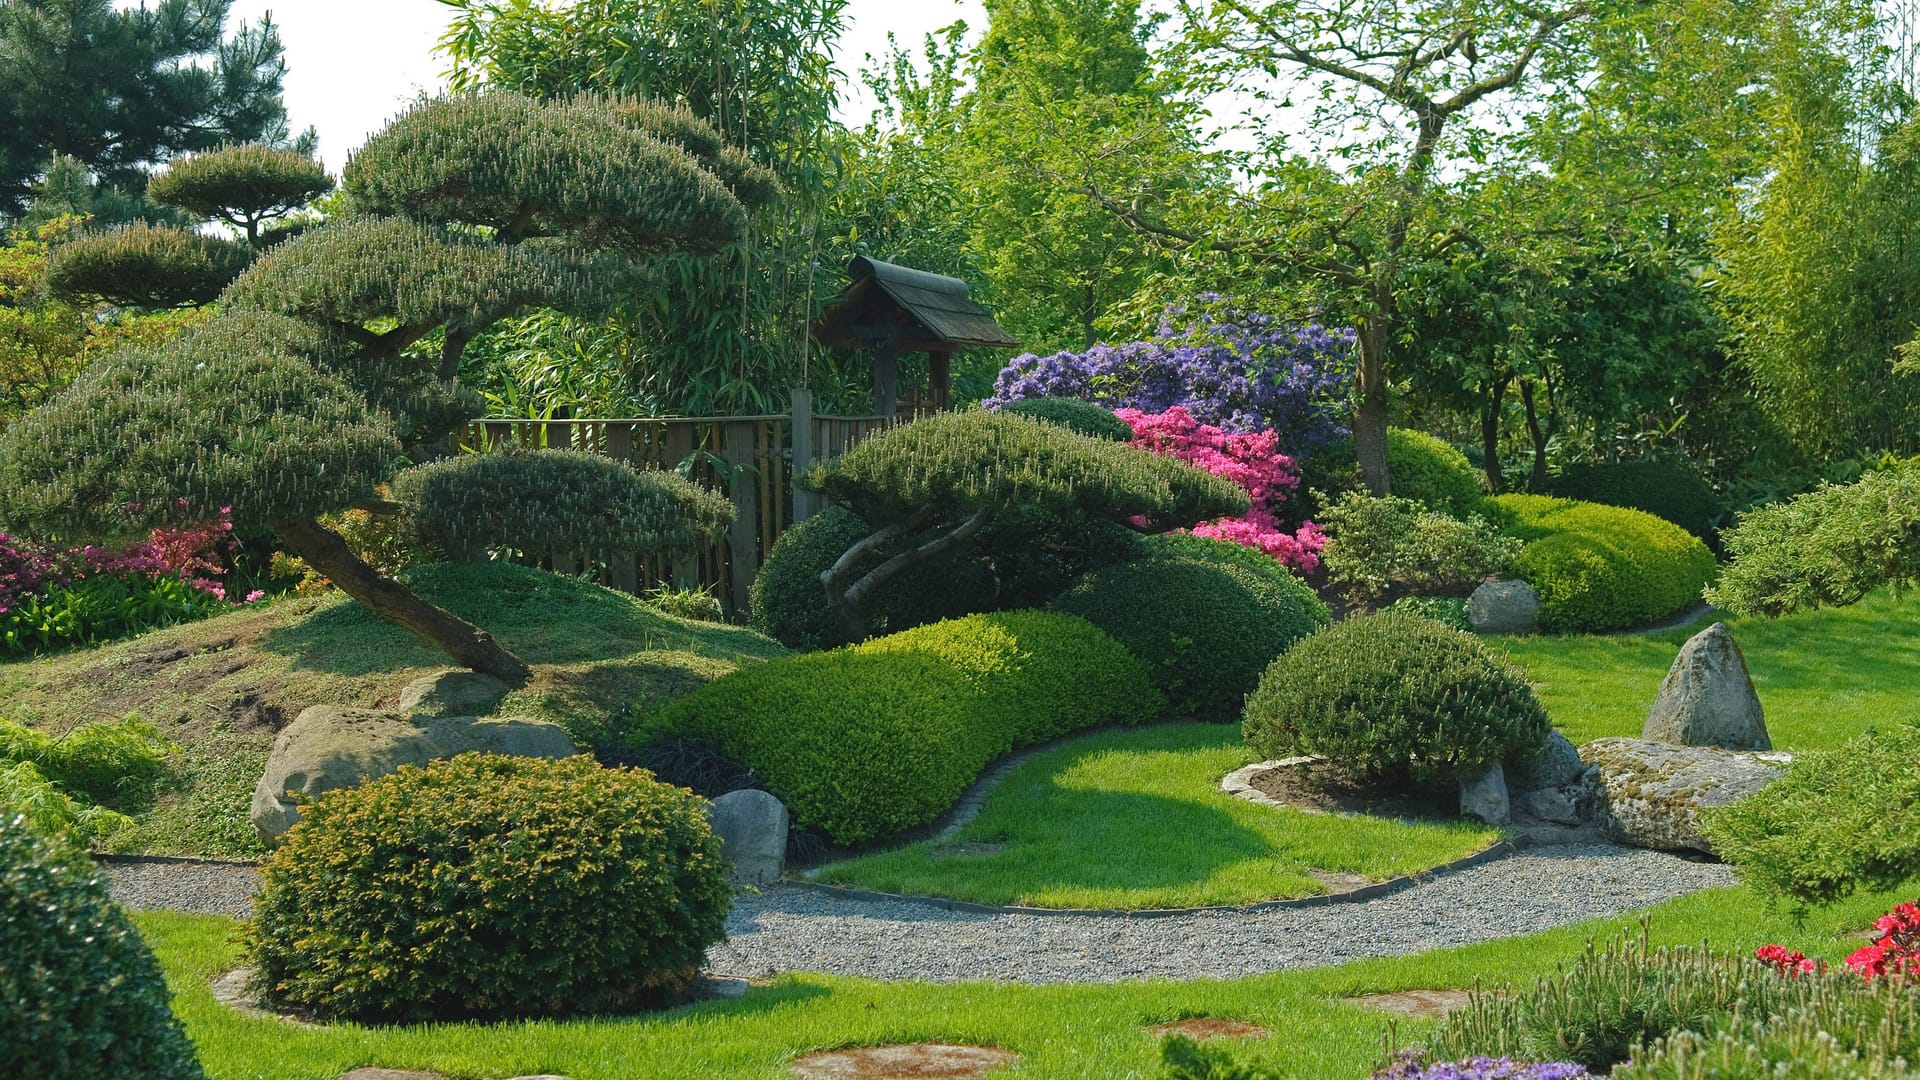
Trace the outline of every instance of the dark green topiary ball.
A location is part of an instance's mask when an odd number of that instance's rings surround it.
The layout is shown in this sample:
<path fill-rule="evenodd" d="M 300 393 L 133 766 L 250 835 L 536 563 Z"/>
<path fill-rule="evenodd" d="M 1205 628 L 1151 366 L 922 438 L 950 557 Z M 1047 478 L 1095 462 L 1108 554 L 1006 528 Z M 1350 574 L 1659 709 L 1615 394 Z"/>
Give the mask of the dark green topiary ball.
<path fill-rule="evenodd" d="M 1328 622 L 1327 609 L 1305 584 L 1287 575 L 1266 575 L 1229 560 L 1186 556 L 1150 557 L 1094 571 L 1055 601 L 1052 609 L 1081 616 L 1107 632 L 1148 664 L 1172 712 L 1224 723 L 1239 715 L 1244 700 L 1270 662 L 1293 643 Z"/>
<path fill-rule="evenodd" d="M 1026 416 L 1060 425 L 1087 436 L 1126 443 L 1133 438 L 1133 429 L 1111 410 L 1093 403 L 1071 398 L 1045 397 L 1012 401 L 996 411 Z"/>
<path fill-rule="evenodd" d="M 139 1077 L 145 1080 L 205 1080 L 188 1039 L 170 1010 L 168 990 L 150 951 L 121 909 L 111 901 L 104 880 L 81 852 L 35 833 L 22 816 L 0 812 L 0 1055 L 9 1067 L 6 1075 L 25 1077 Z"/>
<path fill-rule="evenodd" d="M 245 940 L 267 998 L 308 1008 L 327 1018 L 406 1023 L 439 1019 L 607 1013 L 663 1005 L 697 972 L 708 946 L 723 940 L 732 887 L 702 801 L 639 770 L 605 769 L 586 756 L 554 760 L 471 753 L 390 774 L 315 801 L 262 869 L 261 890 Z"/>
<path fill-rule="evenodd" d="M 1404 610 L 1352 617 L 1301 641 L 1269 667 L 1246 704 L 1243 723 L 1246 742 L 1255 752 L 1274 757 L 1307 754 L 1322 756 L 1351 780 L 1372 784 L 1420 787 L 1443 792 L 1460 779 L 1476 776 L 1496 762 L 1523 759 L 1536 751 L 1550 729 L 1546 714 L 1523 674 L 1492 655 L 1475 637 Z"/>

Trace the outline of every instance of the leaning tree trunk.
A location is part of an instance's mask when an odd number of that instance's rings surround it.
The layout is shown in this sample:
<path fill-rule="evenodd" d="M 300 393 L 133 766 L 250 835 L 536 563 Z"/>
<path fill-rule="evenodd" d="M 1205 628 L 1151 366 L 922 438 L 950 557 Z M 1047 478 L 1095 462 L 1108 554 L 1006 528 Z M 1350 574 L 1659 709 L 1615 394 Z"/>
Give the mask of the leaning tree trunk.
<path fill-rule="evenodd" d="M 1387 331 L 1381 317 L 1367 317 L 1358 328 L 1358 361 L 1355 381 L 1359 396 L 1353 419 L 1353 438 L 1356 456 L 1366 486 L 1377 497 L 1387 496 L 1391 491 L 1387 449 L 1388 410 L 1385 377 Z"/>
<path fill-rule="evenodd" d="M 401 583 L 385 575 L 359 558 L 339 535 L 310 519 L 275 524 L 274 533 L 288 548 L 329 579 L 346 594 L 386 620 L 405 629 L 472 670 L 498 677 L 511 686 L 522 686 L 530 679 L 530 668 L 524 661 L 495 642 L 486 631 L 421 598 Z"/>
<path fill-rule="evenodd" d="M 856 580 L 849 581 L 855 568 L 868 557 L 902 538 L 932 523 L 937 514 L 931 509 L 923 510 L 909 519 L 887 526 L 856 543 L 820 576 L 837 629 L 850 644 L 860 642 L 871 634 L 860 605 L 867 593 L 908 568 L 928 562 L 950 553 L 976 535 L 994 516 L 994 508 L 983 508 L 949 531 L 892 556 Z"/>

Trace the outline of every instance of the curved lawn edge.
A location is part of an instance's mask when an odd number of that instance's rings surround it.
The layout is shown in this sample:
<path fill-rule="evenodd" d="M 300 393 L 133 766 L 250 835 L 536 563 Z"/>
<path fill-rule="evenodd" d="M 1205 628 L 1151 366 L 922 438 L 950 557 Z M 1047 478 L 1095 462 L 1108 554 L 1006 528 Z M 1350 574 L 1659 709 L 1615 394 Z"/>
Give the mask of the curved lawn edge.
<path fill-rule="evenodd" d="M 1503 859 L 1531 846 L 1532 841 L 1523 835 L 1499 839 L 1487 848 L 1447 863 L 1342 892 L 1242 904 L 1173 908 L 1056 908 L 1025 905 L 991 905 L 935 896 L 880 892 L 801 880 L 782 880 L 781 887 L 812 891 L 842 899 L 864 902 L 908 903 L 939 910 L 984 914 L 1140 918 L 1158 918 L 1216 913 L 1229 914 L 1316 907 L 1373 900 L 1402 891 L 1433 878 Z"/>

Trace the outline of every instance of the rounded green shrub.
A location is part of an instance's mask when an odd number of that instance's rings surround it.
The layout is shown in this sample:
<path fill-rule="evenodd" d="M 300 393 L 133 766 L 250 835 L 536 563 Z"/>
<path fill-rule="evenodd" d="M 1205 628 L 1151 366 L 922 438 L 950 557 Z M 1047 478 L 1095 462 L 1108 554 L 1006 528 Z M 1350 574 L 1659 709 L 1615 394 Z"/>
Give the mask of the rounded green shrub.
<path fill-rule="evenodd" d="M 1131 427 L 1110 409 L 1093 403 L 1071 398 L 1044 397 L 1012 401 L 1001 407 L 996 411 L 1025 416 L 1066 427 L 1081 434 L 1096 438 L 1121 442 L 1131 441 L 1134 434 Z"/>
<path fill-rule="evenodd" d="M 1307 586 L 1296 579 L 1262 574 L 1226 559 L 1184 556 L 1143 558 L 1092 572 L 1054 602 L 1051 609 L 1085 617 L 1146 662 L 1173 712 L 1222 722 L 1236 715 L 1268 664 L 1296 641 L 1328 622 L 1328 611 Z"/>
<path fill-rule="evenodd" d="M 1043 611 L 971 615 L 833 651 L 810 653 L 741 669 L 670 703 L 646 719 L 636 740 L 644 746 L 680 742 L 709 747 L 721 757 L 746 768 L 789 807 L 797 826 L 822 833 L 835 843 L 858 844 L 931 821 L 950 806 L 991 760 L 1017 747 L 1087 726 L 1151 721 L 1160 715 L 1161 701 L 1144 666 L 1116 642 L 1084 620 Z"/>
<path fill-rule="evenodd" d="M 1390 428 L 1387 447 L 1391 495 L 1421 503 L 1430 510 L 1462 519 L 1480 510 L 1484 495 L 1480 477 L 1464 453 L 1437 437 L 1410 429 Z M 1351 437 L 1340 439 L 1310 456 L 1302 465 L 1303 489 L 1320 493 L 1326 503 L 1346 492 L 1365 490 Z"/>
<path fill-rule="evenodd" d="M 26 1077 L 137 1077 L 154 1080 L 205 1080 L 190 1043 L 170 1008 L 168 991 L 153 956 L 122 910 L 110 900 L 105 881 L 82 852 L 35 832 L 20 814 L 0 811 L 0 1043 L 11 1075 Z"/>
<path fill-rule="evenodd" d="M 1367 784 L 1408 785 L 1440 791 L 1501 761 L 1522 759 L 1537 751 L 1549 730 L 1548 717 L 1523 674 L 1496 658 L 1473 636 L 1407 612 L 1389 611 L 1349 618 L 1301 641 L 1269 667 L 1246 705 L 1243 728 L 1249 747 L 1270 757 L 1316 755 L 1353 780 Z"/>
<path fill-rule="evenodd" d="M 1256 548 L 1228 540 L 1198 536 L 1182 530 L 1143 537 L 1143 554 L 1157 557 L 1190 558 L 1233 565 L 1291 586 L 1300 580 L 1289 567 Z"/>
<path fill-rule="evenodd" d="M 231 241 L 172 226 L 156 226 L 138 222 L 121 229 L 85 234 L 56 248 L 48 260 L 44 286 L 51 295 L 80 304 L 100 299 L 137 308 L 168 308 L 200 305 L 212 301 L 250 264 L 251 250 Z"/>
<path fill-rule="evenodd" d="M 690 551 L 715 540 L 734 518 L 734 509 L 723 496 L 670 472 L 637 469 L 617 459 L 581 451 L 538 450 L 461 455 L 409 469 L 395 476 L 389 486 L 392 498 L 408 507 L 413 529 L 426 541 L 462 561 L 484 560 L 490 548 L 542 554 L 551 551 L 594 556 L 631 552 L 649 555 Z"/>
<path fill-rule="evenodd" d="M 267 999 L 310 1009 L 326 1018 L 389 1022 L 610 1012 L 666 1004 L 697 971 L 709 946 L 723 939 L 732 886 L 702 800 L 637 770 L 605 769 L 584 755 L 556 761 L 473 753 L 395 772 L 314 801 L 261 870 L 261 888 L 245 942 Z"/>
<path fill-rule="evenodd" d="M 871 654 L 916 653 L 940 658 L 970 679 L 981 696 L 979 714 L 989 722 L 1006 725 L 1012 746 L 1027 745 L 1107 722 L 1136 723 L 1159 718 L 1164 702 L 1144 664 L 1118 642 L 1083 618 L 1054 612 L 1028 610 L 975 615 L 924 626 L 862 643 L 856 650 Z"/>
<path fill-rule="evenodd" d="M 228 146 L 176 159 L 148 183 L 148 196 L 161 203 L 185 209 L 205 218 L 218 218 L 246 232 L 252 242 L 259 243 L 263 224 L 286 216 L 334 188 L 332 179 L 320 163 L 296 151 L 255 144 Z"/>
<path fill-rule="evenodd" d="M 1906 587 L 1920 581 L 1920 465 L 1910 463 L 1869 473 L 1853 484 L 1826 486 L 1783 502 L 1752 509 L 1720 537 L 1732 561 L 1706 596 L 1712 604 L 1743 615 L 1778 616 L 1809 608 L 1848 605 L 1883 586 Z"/>
<path fill-rule="evenodd" d="M 832 617 L 820 575 L 872 529 L 846 507 L 833 506 L 784 531 L 764 560 L 750 589 L 750 626 L 794 649 L 813 650 L 845 643 Z M 969 613 L 989 605 L 995 588 L 988 570 L 964 553 L 889 581 L 867 598 L 862 607 L 871 632 L 904 629 Z M 869 557 L 867 567 L 881 562 L 889 553 L 883 550 Z"/>
<path fill-rule="evenodd" d="M 1679 526 L 1641 511 L 1536 495 L 1502 495 L 1488 501 L 1506 533 L 1526 541 L 1511 570 L 1535 589 L 1542 601 L 1541 626 L 1554 631 L 1601 632 L 1633 628 L 1674 613 L 1698 601 L 1718 569 L 1713 555 L 1700 539 Z"/>
<path fill-rule="evenodd" d="M 1505 572 L 1523 545 L 1477 515 L 1461 519 L 1423 508 L 1422 504 L 1396 496 L 1377 498 L 1358 492 L 1348 492 L 1322 509 L 1319 519 L 1329 538 L 1321 556 L 1329 585 L 1343 597 L 1358 604 L 1373 604 L 1390 595 L 1463 597 L 1488 578 Z"/>
<path fill-rule="evenodd" d="M 1593 463 L 1570 466 L 1550 481 L 1546 493 L 1560 497 L 1640 510 L 1678 525 L 1704 540 L 1711 537 L 1720 512 L 1720 500 L 1709 483 L 1693 470 L 1681 464 L 1656 459 L 1611 463 Z"/>

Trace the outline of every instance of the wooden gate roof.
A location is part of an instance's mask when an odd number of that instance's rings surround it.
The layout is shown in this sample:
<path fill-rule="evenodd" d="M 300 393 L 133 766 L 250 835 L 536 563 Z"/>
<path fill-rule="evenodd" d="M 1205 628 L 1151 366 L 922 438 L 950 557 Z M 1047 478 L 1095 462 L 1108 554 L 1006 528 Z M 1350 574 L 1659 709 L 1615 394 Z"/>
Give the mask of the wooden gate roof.
<path fill-rule="evenodd" d="M 825 344 L 861 347 L 888 340 L 903 351 L 942 350 L 965 346 L 1016 347 L 1020 343 L 994 321 L 989 313 L 969 298 L 969 286 L 960 279 L 910 268 L 859 255 L 849 265 L 850 286 L 822 315 L 814 328 L 814 337 Z"/>

